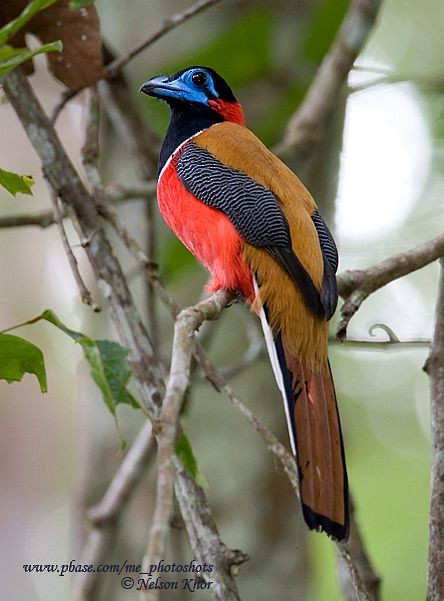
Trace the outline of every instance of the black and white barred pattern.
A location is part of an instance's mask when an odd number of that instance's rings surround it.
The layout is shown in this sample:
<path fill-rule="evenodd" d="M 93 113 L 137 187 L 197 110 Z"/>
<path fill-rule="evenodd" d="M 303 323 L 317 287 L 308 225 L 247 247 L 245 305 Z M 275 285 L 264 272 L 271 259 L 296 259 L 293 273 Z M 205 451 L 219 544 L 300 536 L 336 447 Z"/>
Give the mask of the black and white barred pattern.
<path fill-rule="evenodd" d="M 225 213 L 245 241 L 254 246 L 263 248 L 284 247 L 292 248 L 288 224 L 272 192 L 243 173 L 237 170 L 226 166 L 209 152 L 190 141 L 185 147 L 176 165 L 176 169 L 179 177 L 186 189 L 208 206 L 218 209 Z"/>
<path fill-rule="evenodd" d="M 338 254 L 336 245 L 333 236 L 318 211 L 315 211 L 312 215 L 312 219 L 316 229 L 320 243 L 321 249 L 325 259 L 327 259 L 335 274 L 338 267 Z"/>

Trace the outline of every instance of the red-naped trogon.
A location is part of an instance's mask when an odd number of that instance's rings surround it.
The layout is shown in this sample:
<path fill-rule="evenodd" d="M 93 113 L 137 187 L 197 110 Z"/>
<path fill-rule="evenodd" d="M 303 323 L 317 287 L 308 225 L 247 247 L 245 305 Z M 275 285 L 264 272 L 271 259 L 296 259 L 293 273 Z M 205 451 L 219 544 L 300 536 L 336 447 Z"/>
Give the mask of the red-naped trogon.
<path fill-rule="evenodd" d="M 225 290 L 239 292 L 260 316 L 275 377 L 283 396 L 291 443 L 296 460 L 304 518 L 311 529 L 324 531 L 334 539 L 346 540 L 349 528 L 348 489 L 343 444 L 334 388 L 327 355 L 328 322 L 337 305 L 336 274 L 338 259 L 335 243 L 310 194 L 297 177 L 246 128 L 242 109 L 227 83 L 212 69 L 205 67 L 189 67 L 170 77 L 157 76 L 140 86 L 142 92 L 166 101 L 171 110 L 171 120 L 160 154 L 158 196 L 160 210 L 167 224 L 184 244 L 211 273 L 208 291 Z"/>

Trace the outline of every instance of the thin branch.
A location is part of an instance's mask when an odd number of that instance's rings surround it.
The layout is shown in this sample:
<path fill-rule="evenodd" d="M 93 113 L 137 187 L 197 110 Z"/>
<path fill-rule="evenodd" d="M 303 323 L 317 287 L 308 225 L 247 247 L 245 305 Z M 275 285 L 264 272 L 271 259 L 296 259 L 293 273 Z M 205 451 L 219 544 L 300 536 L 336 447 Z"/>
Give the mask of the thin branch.
<path fill-rule="evenodd" d="M 435 326 L 431 350 L 424 368 L 430 378 L 431 395 L 432 462 L 431 477 L 431 487 L 428 564 L 427 601 L 442 601 L 444 597 L 444 258 L 441 258 L 440 281 L 436 309 Z"/>
<path fill-rule="evenodd" d="M 125 185 L 118 183 L 110 183 L 104 186 L 104 192 L 106 197 L 109 202 L 118 204 L 129 201 L 139 199 L 151 201 L 156 190 L 157 184 L 154 180 L 130 185 Z M 0 229 L 33 226 L 37 226 L 41 228 L 46 228 L 55 224 L 54 211 L 51 209 L 38 212 L 32 214 L 28 213 L 16 215 L 4 216 L 0 216 Z M 61 214 L 64 220 L 67 216 L 66 208 L 60 207 Z"/>
<path fill-rule="evenodd" d="M 141 179 L 150 180 L 157 172 L 158 157 L 160 144 L 157 137 L 151 129 L 146 120 L 142 119 L 136 106 L 131 88 L 123 73 L 121 73 L 98 86 L 110 121 L 114 127 L 116 137 L 120 143 L 124 142 L 130 153 L 132 162 L 136 166 Z M 158 326 L 157 306 L 153 287 L 149 279 L 146 286 L 146 309 L 149 329 L 154 346 L 157 346 L 159 337 Z M 155 258 L 156 250 L 156 233 L 153 202 L 149 202 L 145 206 L 146 252 L 151 259 Z M 105 45 L 105 57 L 111 61 L 114 55 Z"/>
<path fill-rule="evenodd" d="M 151 129 L 146 119 L 142 119 L 140 115 L 134 100 L 134 95 L 131 91 L 123 75 L 111 80 L 99 82 L 98 87 L 102 103 L 112 126 L 119 144 L 124 144 L 133 162 L 137 167 L 140 177 L 144 180 L 150 180 L 156 176 L 160 143 L 158 138 Z"/>
<path fill-rule="evenodd" d="M 73 252 L 65 231 L 63 223 L 63 216 L 59 206 L 57 194 L 50 188 L 50 195 L 53 206 L 53 214 L 65 252 L 73 276 L 78 288 L 82 302 L 92 307 L 95 312 L 101 312 L 101 307 L 93 299 L 91 293 L 84 282 L 80 273 L 77 260 Z"/>
<path fill-rule="evenodd" d="M 53 126 L 56 122 L 61 113 L 69 102 L 75 97 L 76 97 L 81 90 L 79 89 L 77 90 L 69 90 L 65 91 L 61 94 L 59 102 L 55 106 L 52 111 L 50 119 Z"/>
<path fill-rule="evenodd" d="M 341 26 L 330 50 L 324 59 L 301 105 L 289 121 L 283 140 L 277 145 L 275 152 L 284 158 L 297 155 L 301 157 L 308 156 L 323 137 L 330 117 L 335 107 L 338 95 L 359 53 L 362 49 L 374 24 L 382 0 L 354 0 Z"/>
<path fill-rule="evenodd" d="M 134 101 L 134 96 L 124 75 L 120 72 L 120 75 L 100 85 L 101 96 L 105 101 L 109 119 L 114 126 L 117 138 L 124 140 L 130 153 L 132 162 L 137 168 L 139 175 L 142 179 L 149 180 L 154 177 L 157 172 L 158 157 L 160 142 L 146 121 L 141 118 Z M 148 280 L 146 286 L 146 310 L 148 326 L 154 345 L 158 345 L 159 335 L 156 299 L 151 282 Z M 155 258 L 156 248 L 156 233 L 153 202 L 147 202 L 144 207 L 145 219 L 145 228 L 146 252 L 151 259 Z"/>
<path fill-rule="evenodd" d="M 172 16 L 165 20 L 160 28 L 145 40 L 136 46 L 125 55 L 117 59 L 107 66 L 106 71 L 107 77 L 110 78 L 114 76 L 133 58 L 171 30 L 175 28 L 190 18 L 222 0 L 199 0 L 183 11 Z"/>
<path fill-rule="evenodd" d="M 81 150 L 82 162 L 87 178 L 94 194 L 94 198 L 99 197 L 102 201 L 106 200 L 98 167 L 100 151 L 99 142 L 100 114 L 100 106 L 98 93 L 96 87 L 91 87 L 88 105 L 88 111 L 85 129 L 85 138 L 83 146 Z"/>
<path fill-rule="evenodd" d="M 37 226 L 42 228 L 46 228 L 55 224 L 55 220 L 54 211 L 51 209 L 32 214 L 28 214 L 5 216 L 0 217 L 0 228 L 12 228 L 30 226 Z M 66 210 L 61 209 L 61 214 L 63 218 L 66 217 Z"/>
<path fill-rule="evenodd" d="M 147 547 L 143 562 L 144 572 L 149 565 L 156 564 L 164 557 L 168 532 L 174 505 L 173 501 L 174 481 L 176 470 L 173 459 L 175 452 L 175 446 L 178 429 L 178 421 L 180 412 L 190 380 L 190 372 L 194 343 L 194 333 L 205 320 L 213 319 L 217 317 L 230 300 L 230 296 L 224 292 L 219 292 L 195 306 L 185 309 L 179 313 L 175 323 L 171 365 L 167 388 L 159 418 L 156 425 L 156 436 L 158 443 L 158 469 L 155 510 L 151 524 Z M 159 594 L 159 589 L 152 589 L 142 593 L 141 598 L 147 601 L 157 601 Z"/>
<path fill-rule="evenodd" d="M 346 300 L 341 309 L 342 317 L 337 329 L 337 337 L 344 341 L 348 324 L 363 302 L 369 295 L 389 283 L 421 268 L 444 255 L 444 233 L 413 248 L 390 257 L 373 266 L 363 270 L 348 270 L 337 277 L 339 294 Z"/>
<path fill-rule="evenodd" d="M 92 526 L 89 532 L 82 552 L 81 563 L 85 564 L 93 564 L 106 555 L 117 525 L 127 506 L 128 502 L 145 471 L 146 466 L 154 448 L 151 424 L 147 422 L 141 430 L 131 446 L 102 498 L 100 502 L 88 510 L 88 517 Z M 96 588 L 98 584 L 97 574 L 93 572 L 77 573 L 72 585 L 71 601 L 83 601 L 96 598 Z"/>
<path fill-rule="evenodd" d="M 111 204 L 98 202 L 98 209 L 101 216 L 107 220 L 112 226 L 128 250 L 138 262 L 143 269 L 148 273 L 155 271 L 158 267 L 145 253 L 137 241 L 130 233 L 124 224 L 115 208 Z"/>
<path fill-rule="evenodd" d="M 338 544 L 338 561 L 339 583 L 346 601 L 356 601 L 355 589 L 356 583 L 354 583 L 351 577 L 350 567 L 344 555 L 345 551 L 348 555 L 359 568 L 359 573 L 362 580 L 365 585 L 365 592 L 372 601 L 379 601 L 380 597 L 380 593 L 381 579 L 373 566 L 367 551 L 355 518 L 355 510 L 353 500 L 354 499 L 350 498 L 350 535 L 347 543 Z"/>
<path fill-rule="evenodd" d="M 108 201 L 116 204 L 135 199 L 143 199 L 149 201 L 151 201 L 156 192 L 157 186 L 157 182 L 154 180 L 144 181 L 130 185 L 125 185 L 118 183 L 109 183 L 104 186 L 104 190 Z"/>
<path fill-rule="evenodd" d="M 246 320 L 246 334 L 249 341 L 248 346 L 243 356 L 232 364 L 221 368 L 221 373 L 226 380 L 230 380 L 238 375 L 255 363 L 259 357 L 263 355 L 265 350 L 263 342 L 263 338 L 256 324 L 249 323 Z"/>

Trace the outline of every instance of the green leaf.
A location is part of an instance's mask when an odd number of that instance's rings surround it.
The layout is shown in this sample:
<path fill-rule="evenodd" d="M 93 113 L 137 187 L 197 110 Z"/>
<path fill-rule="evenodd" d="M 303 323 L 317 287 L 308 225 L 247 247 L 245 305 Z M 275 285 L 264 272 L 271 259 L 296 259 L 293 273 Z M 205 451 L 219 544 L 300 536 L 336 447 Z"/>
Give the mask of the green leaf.
<path fill-rule="evenodd" d="M 5 25 L 0 30 L 0 45 L 3 45 L 29 22 L 35 14 L 45 9 L 55 3 L 58 0 L 32 0 L 23 10 L 20 15 Z"/>
<path fill-rule="evenodd" d="M 39 348 L 22 338 L 8 334 L 0 333 L 0 379 L 4 379 L 9 383 L 16 381 L 21 381 L 25 373 L 34 374 L 37 378 L 42 392 L 47 392 L 47 387 L 46 374 L 43 354 Z"/>
<path fill-rule="evenodd" d="M 4 187 L 9 192 L 14 196 L 18 193 L 20 193 L 32 195 L 31 187 L 34 183 L 32 176 L 21 175 L 11 172 L 4 170 L 0 168 L 0 185 Z"/>
<path fill-rule="evenodd" d="M 25 48 L 16 49 L 6 45 L 0 48 L 0 77 L 37 55 L 54 51 L 60 52 L 63 47 L 63 43 L 59 40 L 43 45 L 32 51 Z"/>
<path fill-rule="evenodd" d="M 131 375 L 131 371 L 127 362 L 128 350 L 116 342 L 107 340 L 95 340 L 81 333 L 67 327 L 52 310 L 45 310 L 39 318 L 48 321 L 60 329 L 81 345 L 85 356 L 89 364 L 92 377 L 101 391 L 104 401 L 111 413 L 115 418 L 117 405 L 122 403 L 127 404 L 135 408 L 140 408 L 139 404 L 126 388 Z"/>
<path fill-rule="evenodd" d="M 115 408 L 119 403 L 127 404 L 135 408 L 140 408 L 139 404 L 126 388 L 131 375 L 131 371 L 127 363 L 127 356 L 129 351 L 116 342 L 107 340 L 95 340 L 92 347 L 88 345 L 84 346 L 84 351 L 90 364 L 92 376 L 101 390 L 105 401 L 108 407 L 113 414 L 115 413 Z M 80 344 L 84 345 L 84 341 L 80 340 Z"/>
<path fill-rule="evenodd" d="M 85 7 L 87 7 L 94 3 L 95 0 L 71 0 L 70 5 L 71 9 L 79 9 Z"/>
<path fill-rule="evenodd" d="M 72 329 L 65 325 L 52 310 L 46 309 L 43 313 L 32 319 L 14 326 L 9 330 L 43 320 L 47 321 L 55 326 L 81 345 L 86 359 L 89 363 L 91 374 L 102 394 L 103 400 L 115 419 L 118 432 L 123 442 L 116 418 L 116 406 L 123 403 L 139 409 L 140 405 L 126 388 L 132 372 L 127 363 L 128 350 L 116 342 L 107 340 L 95 340 L 78 331 Z"/>
<path fill-rule="evenodd" d="M 175 448 L 176 454 L 190 474 L 199 486 L 208 488 L 208 482 L 198 468 L 196 459 L 190 442 L 186 434 L 182 432 L 177 439 Z"/>

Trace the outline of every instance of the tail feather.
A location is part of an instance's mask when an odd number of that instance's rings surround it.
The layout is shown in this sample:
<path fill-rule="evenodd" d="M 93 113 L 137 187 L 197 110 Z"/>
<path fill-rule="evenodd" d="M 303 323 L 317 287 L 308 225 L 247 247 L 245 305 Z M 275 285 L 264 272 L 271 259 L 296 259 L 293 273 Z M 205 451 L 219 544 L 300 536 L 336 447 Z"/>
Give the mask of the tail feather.
<path fill-rule="evenodd" d="M 328 361 L 317 371 L 305 368 L 296 357 L 289 353 L 285 347 L 280 334 L 273 336 L 266 317 L 266 309 L 261 310 L 261 320 L 274 373 L 283 397 L 292 449 L 295 455 L 300 485 L 301 504 L 306 523 L 312 530 L 323 531 L 336 540 L 346 540 L 349 532 L 348 485 L 342 436 L 334 386 Z"/>

